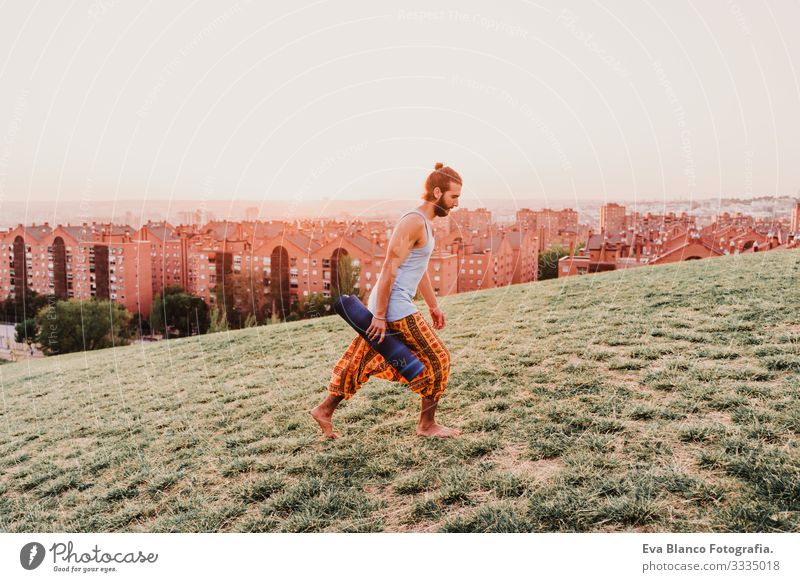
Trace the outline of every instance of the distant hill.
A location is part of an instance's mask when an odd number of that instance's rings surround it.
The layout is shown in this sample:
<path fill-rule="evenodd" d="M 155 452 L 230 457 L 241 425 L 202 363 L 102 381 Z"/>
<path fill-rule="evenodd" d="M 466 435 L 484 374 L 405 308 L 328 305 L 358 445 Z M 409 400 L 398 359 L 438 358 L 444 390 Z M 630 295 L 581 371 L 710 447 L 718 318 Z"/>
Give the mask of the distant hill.
<path fill-rule="evenodd" d="M 0 366 L 3 406 L 0 415 L 0 530 L 8 532 L 97 531 L 798 531 L 800 524 L 800 252 L 781 250 L 520 285 L 442 298 L 448 326 L 439 333 L 454 357 L 449 386 L 440 406 L 440 420 L 466 432 L 458 439 L 426 440 L 414 436 L 418 399 L 401 385 L 373 379 L 335 416 L 342 439 L 323 441 L 307 411 L 322 398 L 332 367 L 354 335 L 337 316 Z"/>

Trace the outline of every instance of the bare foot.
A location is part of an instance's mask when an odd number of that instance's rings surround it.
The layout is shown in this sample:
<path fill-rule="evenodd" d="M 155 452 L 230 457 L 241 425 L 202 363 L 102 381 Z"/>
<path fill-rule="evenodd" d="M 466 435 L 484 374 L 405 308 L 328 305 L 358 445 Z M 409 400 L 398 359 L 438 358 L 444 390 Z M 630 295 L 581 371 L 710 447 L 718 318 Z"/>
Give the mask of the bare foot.
<path fill-rule="evenodd" d="M 314 409 L 310 411 L 311 416 L 315 419 L 320 426 L 325 437 L 331 439 L 339 438 L 339 435 L 333 430 L 332 421 L 332 414 L 326 411 L 318 406 Z"/>
<path fill-rule="evenodd" d="M 442 438 L 455 436 L 463 434 L 460 430 L 443 426 L 438 424 L 434 424 L 427 427 L 417 426 L 416 433 L 419 436 L 434 437 L 438 437 Z"/>

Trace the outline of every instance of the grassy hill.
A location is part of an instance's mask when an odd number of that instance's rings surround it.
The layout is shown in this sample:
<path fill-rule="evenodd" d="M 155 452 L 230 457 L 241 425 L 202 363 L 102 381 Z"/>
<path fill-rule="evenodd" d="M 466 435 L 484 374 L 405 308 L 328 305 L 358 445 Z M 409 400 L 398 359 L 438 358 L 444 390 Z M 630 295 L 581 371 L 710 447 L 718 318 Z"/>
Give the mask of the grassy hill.
<path fill-rule="evenodd" d="M 0 418 L 0 531 L 799 531 L 800 519 L 800 251 L 776 251 L 508 287 L 442 299 L 449 325 L 439 333 L 454 355 L 450 383 L 440 408 L 440 421 L 466 430 L 458 439 L 424 439 L 414 436 L 419 400 L 403 386 L 373 379 L 337 413 L 339 441 L 323 441 L 307 411 L 322 399 L 331 369 L 354 335 L 341 319 L 334 317 L 0 366 L 3 406 Z"/>

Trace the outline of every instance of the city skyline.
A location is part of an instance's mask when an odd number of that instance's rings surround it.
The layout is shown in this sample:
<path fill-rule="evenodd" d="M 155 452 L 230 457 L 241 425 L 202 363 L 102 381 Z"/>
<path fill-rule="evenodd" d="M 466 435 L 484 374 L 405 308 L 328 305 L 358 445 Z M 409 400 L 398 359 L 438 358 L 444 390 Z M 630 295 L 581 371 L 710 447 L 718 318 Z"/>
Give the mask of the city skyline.
<path fill-rule="evenodd" d="M 43 223 L 67 225 L 93 221 L 126 224 L 137 227 L 146 222 L 163 220 L 176 224 L 203 224 L 210 221 L 265 221 L 326 220 L 334 221 L 381 220 L 394 221 L 401 211 L 413 207 L 413 201 L 361 201 L 361 205 L 353 206 L 341 201 L 329 201 L 321 207 L 313 203 L 299 204 L 289 201 L 271 202 L 266 205 L 254 205 L 252 201 L 204 201 L 201 207 L 190 201 L 171 200 L 153 201 L 117 200 L 94 203 L 90 210 L 78 204 L 61 204 L 56 210 L 46 203 L 28 203 L 6 204 L 0 224 L 0 233 L 20 224 Z M 621 204 L 640 214 L 671 212 L 679 214 L 685 212 L 696 217 L 699 224 L 708 224 L 719 214 L 724 212 L 748 214 L 761 219 L 787 217 L 800 198 L 782 197 L 744 200 L 732 199 L 696 201 L 639 202 L 633 204 L 624 200 L 611 201 L 607 204 Z M 554 209 L 571 208 L 577 212 L 582 223 L 592 225 L 599 224 L 601 203 L 590 202 L 573 207 L 556 204 L 545 207 L 531 200 L 510 206 L 501 201 L 488 201 L 482 208 L 461 204 L 461 209 L 488 208 L 497 224 L 513 223 L 518 210 L 550 208 Z"/>

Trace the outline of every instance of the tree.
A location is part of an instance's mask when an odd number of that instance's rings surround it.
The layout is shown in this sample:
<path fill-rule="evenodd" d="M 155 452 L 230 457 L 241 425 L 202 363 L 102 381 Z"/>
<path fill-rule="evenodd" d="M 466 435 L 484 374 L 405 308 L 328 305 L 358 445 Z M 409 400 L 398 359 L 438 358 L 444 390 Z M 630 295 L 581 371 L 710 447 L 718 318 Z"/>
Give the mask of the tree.
<path fill-rule="evenodd" d="M 342 253 L 339 257 L 336 273 L 338 280 L 338 284 L 332 285 L 332 299 L 334 300 L 341 295 L 359 295 L 358 285 L 360 272 L 360 266 L 355 265 L 352 258 L 347 254 Z"/>
<path fill-rule="evenodd" d="M 228 331 L 229 328 L 225 312 L 220 310 L 217 306 L 214 306 L 211 311 L 210 320 L 210 325 L 207 333 L 215 333 L 223 331 Z"/>
<path fill-rule="evenodd" d="M 188 293 L 181 286 L 171 286 L 165 288 L 162 293 L 158 293 L 153 303 L 150 323 L 153 331 L 160 333 L 166 338 L 181 335 L 187 336 L 206 333 L 209 327 L 209 314 L 208 306 L 202 298 Z"/>
<path fill-rule="evenodd" d="M 18 323 L 15 327 L 15 341 L 19 343 L 30 343 L 34 342 L 37 334 L 37 328 L 35 319 L 31 318 L 24 321 L 25 322 Z"/>
<path fill-rule="evenodd" d="M 303 318 L 313 318 L 333 314 L 332 307 L 333 300 L 329 297 L 325 297 L 322 293 L 311 293 L 305 300 L 303 304 L 302 313 Z"/>
<path fill-rule="evenodd" d="M 538 280 L 543 280 L 557 278 L 558 274 L 558 262 L 560 258 L 568 255 L 570 251 L 566 248 L 561 246 L 554 246 L 539 254 L 538 265 Z"/>
<path fill-rule="evenodd" d="M 35 319 L 38 330 L 36 340 L 46 355 L 57 354 L 99 349 L 128 344 L 131 336 L 131 314 L 122 306 L 112 301 L 94 299 L 82 301 L 71 299 L 57 301 L 40 310 Z"/>
<path fill-rule="evenodd" d="M 265 292 L 265 285 L 262 275 L 252 269 L 237 272 L 225 273 L 222 280 L 218 280 L 214 289 L 216 303 L 224 312 L 229 325 L 236 329 L 245 327 L 245 323 L 251 315 L 257 323 L 264 322 L 267 316 L 269 298 Z"/>
<path fill-rule="evenodd" d="M 42 295 L 30 289 L 26 289 L 24 293 L 13 297 L 10 294 L 0 305 L 0 320 L 8 322 L 18 323 L 28 319 L 34 318 L 37 312 L 49 303 L 55 301 L 55 295 Z"/>
<path fill-rule="evenodd" d="M 137 337 L 146 336 L 151 334 L 151 329 L 149 320 L 143 316 L 139 311 L 133 314 L 131 322 L 132 337 Z"/>

